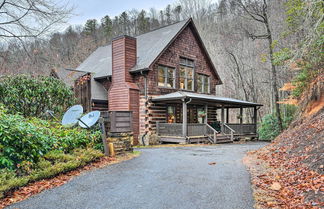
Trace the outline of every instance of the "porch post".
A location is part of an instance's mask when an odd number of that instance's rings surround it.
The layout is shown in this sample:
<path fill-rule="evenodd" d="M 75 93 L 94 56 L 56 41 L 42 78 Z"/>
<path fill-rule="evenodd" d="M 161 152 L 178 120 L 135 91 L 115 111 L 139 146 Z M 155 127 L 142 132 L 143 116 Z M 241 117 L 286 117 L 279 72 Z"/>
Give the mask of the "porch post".
<path fill-rule="evenodd" d="M 223 134 L 224 130 L 224 105 L 222 105 L 221 110 L 221 131 Z"/>
<path fill-rule="evenodd" d="M 257 108 L 255 105 L 254 110 L 254 114 L 253 121 L 255 128 L 255 134 L 257 131 Z"/>
<path fill-rule="evenodd" d="M 184 98 L 182 101 L 183 118 L 182 123 L 183 121 L 182 128 L 182 135 L 183 137 L 187 137 L 187 106 L 186 101 Z"/>
<path fill-rule="evenodd" d="M 229 108 L 226 108 L 226 123 L 229 123 Z"/>
<path fill-rule="evenodd" d="M 243 129 L 242 123 L 243 125 L 243 108 L 241 105 L 240 110 L 240 134 L 244 133 L 243 132 L 242 127 Z"/>
<path fill-rule="evenodd" d="M 208 106 L 206 103 L 205 108 L 205 115 L 206 113 L 205 120 L 205 124 L 208 124 Z"/>

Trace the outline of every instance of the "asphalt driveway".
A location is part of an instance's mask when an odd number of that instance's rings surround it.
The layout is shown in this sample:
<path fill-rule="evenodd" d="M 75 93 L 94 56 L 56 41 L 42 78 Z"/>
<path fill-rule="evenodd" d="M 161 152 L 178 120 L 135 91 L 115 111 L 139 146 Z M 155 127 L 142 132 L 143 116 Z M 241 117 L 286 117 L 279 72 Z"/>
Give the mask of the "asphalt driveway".
<path fill-rule="evenodd" d="M 142 149 L 142 154 L 137 158 L 117 164 L 87 172 L 73 179 L 63 186 L 48 190 L 19 203 L 10 206 L 9 208 L 34 209 L 49 209 L 53 208 L 84 209 L 157 209 L 161 208 L 170 209 L 194 209 L 198 208 L 205 209 L 213 208 L 220 209 L 244 209 L 253 208 L 253 201 L 249 175 L 241 160 L 247 150 L 255 150 L 267 144 L 263 143 L 248 143 L 246 144 L 226 144 L 215 146 L 164 148 Z M 208 164 L 216 161 L 215 165 Z"/>

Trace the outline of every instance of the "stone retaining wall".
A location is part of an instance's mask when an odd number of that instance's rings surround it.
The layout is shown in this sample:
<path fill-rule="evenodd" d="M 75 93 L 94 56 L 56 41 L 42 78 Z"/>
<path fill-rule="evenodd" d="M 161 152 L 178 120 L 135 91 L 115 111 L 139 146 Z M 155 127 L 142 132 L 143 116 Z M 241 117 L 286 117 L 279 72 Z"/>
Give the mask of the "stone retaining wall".
<path fill-rule="evenodd" d="M 134 138 L 132 133 L 108 133 L 107 142 L 107 144 L 112 143 L 113 143 L 115 152 L 117 154 L 121 154 L 129 151 L 133 151 L 133 142 Z"/>

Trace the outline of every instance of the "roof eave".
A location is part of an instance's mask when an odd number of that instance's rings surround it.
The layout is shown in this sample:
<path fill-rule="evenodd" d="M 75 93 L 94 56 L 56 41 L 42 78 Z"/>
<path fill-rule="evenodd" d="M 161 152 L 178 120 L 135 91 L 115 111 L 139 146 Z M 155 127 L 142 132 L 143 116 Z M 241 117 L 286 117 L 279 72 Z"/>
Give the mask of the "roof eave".
<path fill-rule="evenodd" d="M 149 68 L 143 68 L 139 69 L 132 69 L 128 72 L 133 73 L 137 73 L 142 72 L 149 71 Z"/>
<path fill-rule="evenodd" d="M 97 80 L 106 79 L 110 77 L 111 77 L 111 75 L 108 75 L 104 76 L 94 77 L 94 80 Z"/>

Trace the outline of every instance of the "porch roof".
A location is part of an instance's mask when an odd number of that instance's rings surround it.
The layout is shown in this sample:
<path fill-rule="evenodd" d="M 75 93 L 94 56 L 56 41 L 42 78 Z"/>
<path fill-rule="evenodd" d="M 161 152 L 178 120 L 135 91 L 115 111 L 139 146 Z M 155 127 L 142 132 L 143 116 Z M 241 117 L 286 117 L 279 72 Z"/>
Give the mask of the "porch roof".
<path fill-rule="evenodd" d="M 190 92 L 181 91 L 177 91 L 177 92 L 167 94 L 159 96 L 152 98 L 152 101 L 156 101 L 156 102 L 160 101 L 164 101 L 164 102 L 168 101 L 172 101 L 186 99 L 190 99 L 208 102 L 218 103 L 231 105 L 240 106 L 252 107 L 259 106 L 264 106 L 261 104 L 256 103 L 240 100 L 234 99 L 232 98 L 220 97 L 212 95 L 203 94 Z"/>

